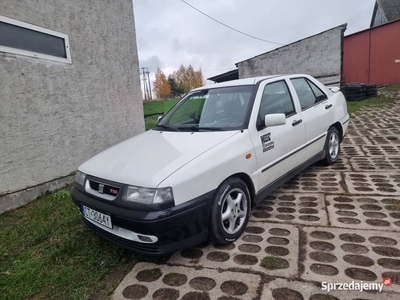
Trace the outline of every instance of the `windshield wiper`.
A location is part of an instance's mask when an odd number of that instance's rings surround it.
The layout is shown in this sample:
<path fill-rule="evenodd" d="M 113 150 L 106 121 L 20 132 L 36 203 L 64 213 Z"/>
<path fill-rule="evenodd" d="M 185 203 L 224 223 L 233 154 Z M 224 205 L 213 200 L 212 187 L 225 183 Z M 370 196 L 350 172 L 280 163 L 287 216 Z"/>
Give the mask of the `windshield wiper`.
<path fill-rule="evenodd" d="M 183 128 L 187 129 L 191 129 L 193 131 L 207 130 L 210 131 L 222 131 L 224 130 L 220 127 L 202 127 L 196 126 L 193 126 L 189 127 L 183 127 L 182 130 Z M 181 129 L 181 127 L 177 127 L 180 129 Z"/>
<path fill-rule="evenodd" d="M 219 127 L 197 127 L 198 130 L 202 130 L 217 131 L 223 131 L 223 128 Z"/>
<path fill-rule="evenodd" d="M 157 125 L 156 126 L 156 127 L 160 127 L 167 130 L 172 131 L 179 131 L 179 128 L 174 127 L 167 125 L 163 124 L 159 124 Z"/>

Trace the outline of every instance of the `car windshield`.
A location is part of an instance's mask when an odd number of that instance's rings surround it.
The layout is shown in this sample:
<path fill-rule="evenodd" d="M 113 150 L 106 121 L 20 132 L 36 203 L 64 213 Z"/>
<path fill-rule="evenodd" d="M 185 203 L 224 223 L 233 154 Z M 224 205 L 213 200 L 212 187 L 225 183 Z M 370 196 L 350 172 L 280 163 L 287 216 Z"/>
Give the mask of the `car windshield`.
<path fill-rule="evenodd" d="M 241 129 L 245 122 L 246 118 L 246 114 L 254 87 L 253 85 L 240 86 L 219 88 L 204 89 L 190 93 L 182 99 L 162 118 L 155 128 L 158 130 L 184 131 L 188 130 L 195 131 L 211 131 L 234 130 Z"/>

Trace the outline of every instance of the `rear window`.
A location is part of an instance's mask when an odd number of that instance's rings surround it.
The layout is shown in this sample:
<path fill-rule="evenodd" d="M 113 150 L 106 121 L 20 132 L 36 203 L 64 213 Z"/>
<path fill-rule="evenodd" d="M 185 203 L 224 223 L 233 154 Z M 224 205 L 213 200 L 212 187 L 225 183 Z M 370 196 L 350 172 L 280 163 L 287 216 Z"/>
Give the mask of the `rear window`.
<path fill-rule="evenodd" d="M 302 110 L 307 109 L 307 108 L 312 106 L 319 102 L 324 100 L 328 97 L 314 84 L 307 79 L 305 78 L 293 78 L 295 79 L 291 79 L 291 81 L 296 91 Z"/>

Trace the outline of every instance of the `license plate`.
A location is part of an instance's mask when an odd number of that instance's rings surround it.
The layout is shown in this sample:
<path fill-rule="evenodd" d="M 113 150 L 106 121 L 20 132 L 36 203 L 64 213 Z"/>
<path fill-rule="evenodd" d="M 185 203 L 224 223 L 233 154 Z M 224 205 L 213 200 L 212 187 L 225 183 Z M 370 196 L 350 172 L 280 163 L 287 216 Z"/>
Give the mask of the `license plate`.
<path fill-rule="evenodd" d="M 101 213 L 82 204 L 82 213 L 84 217 L 97 223 L 109 228 L 112 228 L 111 216 Z"/>

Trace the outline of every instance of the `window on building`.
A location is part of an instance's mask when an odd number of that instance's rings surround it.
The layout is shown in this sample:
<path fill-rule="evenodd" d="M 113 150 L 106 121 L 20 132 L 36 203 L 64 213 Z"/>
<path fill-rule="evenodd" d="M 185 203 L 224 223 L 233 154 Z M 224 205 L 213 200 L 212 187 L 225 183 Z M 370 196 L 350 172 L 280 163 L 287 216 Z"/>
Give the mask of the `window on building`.
<path fill-rule="evenodd" d="M 279 81 L 266 85 L 264 89 L 262 98 L 261 100 L 259 116 L 262 121 L 264 119 L 265 115 L 269 114 L 284 113 L 287 117 L 291 115 L 295 114 L 295 110 L 291 96 L 285 81 Z"/>
<path fill-rule="evenodd" d="M 306 109 L 321 101 L 322 101 L 328 98 L 327 97 L 317 86 L 307 79 L 305 78 L 293 78 L 295 79 L 291 79 L 291 81 L 295 89 L 299 99 L 301 106 L 302 110 Z"/>
<path fill-rule="evenodd" d="M 67 35 L 22 22 L 8 18 L 0 16 L 0 52 L 4 52 L 51 60 L 70 63 L 71 62 L 68 37 Z"/>

